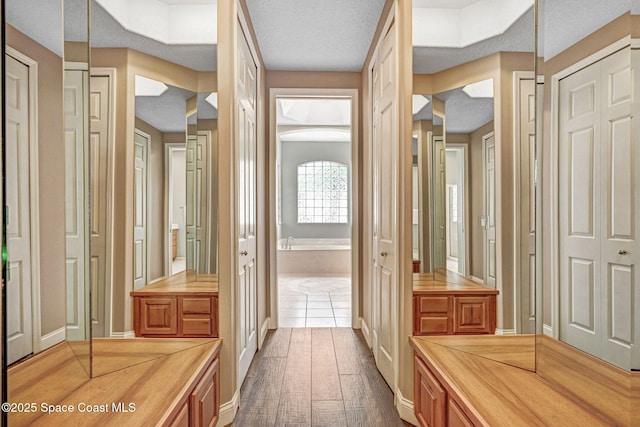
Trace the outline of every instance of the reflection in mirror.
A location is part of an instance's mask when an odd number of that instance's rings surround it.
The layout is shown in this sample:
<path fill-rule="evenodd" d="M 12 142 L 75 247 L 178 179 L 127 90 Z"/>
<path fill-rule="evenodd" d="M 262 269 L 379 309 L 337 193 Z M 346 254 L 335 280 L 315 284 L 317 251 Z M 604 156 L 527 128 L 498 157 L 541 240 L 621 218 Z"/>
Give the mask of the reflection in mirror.
<path fill-rule="evenodd" d="M 534 51 L 534 1 L 507 2 L 489 7 L 481 0 L 456 4 L 450 9 L 439 9 L 437 0 L 413 1 L 413 31 L 414 97 L 424 104 L 414 112 L 414 181 L 418 186 L 414 195 L 414 295 L 427 296 L 434 292 L 456 298 L 455 304 L 465 304 L 463 297 L 481 298 L 484 302 L 475 308 L 485 321 L 471 327 L 458 325 L 453 309 L 440 310 L 447 323 L 438 326 L 430 319 L 433 307 L 417 307 L 414 335 L 493 334 L 503 335 L 532 334 L 535 315 L 535 242 L 535 193 L 533 185 L 534 86 L 533 81 Z M 477 346 L 478 341 L 461 344 L 452 337 L 433 337 L 439 343 L 529 369 L 535 368 L 533 335 L 517 337 L 517 347 L 521 350 L 517 358 L 505 357 Z M 463 25 L 466 16 L 473 16 L 474 26 Z M 501 25 L 490 25 L 498 15 Z M 442 22 L 447 22 L 446 31 L 433 29 L 443 29 Z"/>
<path fill-rule="evenodd" d="M 7 371 L 7 400 L 14 402 L 34 401 L 28 385 L 35 384 L 34 375 L 42 372 L 44 357 L 30 357 L 46 351 L 60 364 L 46 366 L 45 370 L 51 377 L 41 383 L 53 384 L 53 387 L 40 386 L 38 399 L 53 401 L 68 394 L 89 378 L 90 364 L 87 357 L 77 357 L 73 349 L 85 356 L 89 355 L 87 268 L 86 170 L 83 165 L 87 141 L 87 124 L 82 112 L 86 111 L 87 29 L 87 3 L 80 1 L 69 1 L 68 5 L 77 7 L 69 17 L 79 29 L 75 34 L 63 22 L 63 1 L 7 0 L 4 4 L 6 14 L 5 33 L 4 107 L 6 114 L 5 130 L 6 134 L 3 161 L 6 172 L 6 186 L 8 262 L 6 266 L 6 334 L 7 365 L 12 365 Z M 29 414 L 10 414 L 10 424 L 29 423 Z M 62 85 L 66 80 L 67 69 L 73 70 L 67 85 Z M 61 382 L 55 375 L 65 375 L 65 381 Z"/>
<path fill-rule="evenodd" d="M 199 92 L 209 95 L 216 90 L 216 0 L 192 2 L 128 2 L 120 8 L 108 1 L 93 0 L 91 14 L 91 106 L 99 107 L 100 114 L 92 112 L 91 135 L 104 149 L 97 154 L 91 167 L 96 173 L 94 197 L 103 207 L 101 221 L 104 227 L 98 234 L 104 238 L 92 243 L 92 251 L 104 268 L 93 276 L 93 373 L 99 375 L 158 357 L 160 353 L 151 350 L 146 339 L 116 340 L 111 338 L 156 337 L 181 336 L 180 343 L 163 340 L 164 348 L 174 352 L 202 342 L 185 337 L 210 337 L 209 331 L 190 332 L 177 320 L 178 310 L 169 310 L 168 327 L 140 327 L 148 292 L 154 292 L 177 305 L 178 294 L 201 279 L 195 273 L 215 274 L 217 216 L 212 208 L 211 189 L 215 182 L 217 135 L 213 130 L 212 118 L 204 116 L 201 130 Z M 126 359 L 114 357 L 114 344 L 140 349 L 138 357 Z M 213 285 L 200 290 L 213 294 Z"/>
<path fill-rule="evenodd" d="M 135 75 L 135 114 L 134 219 L 134 267 L 134 291 L 166 276 L 181 272 L 190 267 L 187 262 L 188 225 L 186 207 L 189 200 L 185 178 L 189 175 L 186 168 L 185 151 L 189 152 L 189 145 L 196 125 L 195 96 L 194 92 L 141 76 Z M 171 169 L 163 173 L 165 165 L 170 165 Z M 163 159 L 169 153 L 171 158 Z"/>

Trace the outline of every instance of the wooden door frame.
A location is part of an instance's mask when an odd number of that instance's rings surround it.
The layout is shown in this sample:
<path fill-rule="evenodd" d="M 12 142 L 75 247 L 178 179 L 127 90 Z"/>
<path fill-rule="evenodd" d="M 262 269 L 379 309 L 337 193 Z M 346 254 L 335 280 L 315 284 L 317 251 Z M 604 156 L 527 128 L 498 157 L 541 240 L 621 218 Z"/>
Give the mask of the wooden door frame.
<path fill-rule="evenodd" d="M 637 39 L 632 39 L 629 35 L 621 39 L 556 73 L 551 76 L 551 135 L 549 159 L 549 171 L 550 185 L 548 186 L 550 193 L 545 198 L 549 204 L 550 215 L 548 220 L 550 235 L 550 245 L 542 250 L 548 249 L 550 255 L 544 258 L 549 262 L 551 298 L 551 325 L 543 325 L 544 333 L 559 340 L 560 304 L 560 238 L 559 234 L 560 228 L 560 163 L 560 153 L 559 140 L 560 122 L 559 118 L 560 84 L 561 80 L 578 71 L 601 60 L 610 55 L 626 47 L 640 44 Z"/>
<path fill-rule="evenodd" d="M 109 132 L 107 142 L 108 145 L 106 203 L 106 227 L 105 292 L 104 310 L 105 316 L 105 337 L 129 337 L 134 335 L 128 332 L 113 334 L 112 315 L 113 296 L 112 293 L 113 285 L 112 281 L 113 261 L 113 252 L 114 228 L 113 224 L 114 212 L 113 192 L 115 176 L 115 143 L 116 93 L 116 69 L 111 67 L 90 67 L 89 80 L 93 77 L 99 77 L 101 76 L 109 78 L 109 110 L 108 114 L 109 128 Z"/>
<path fill-rule="evenodd" d="M 182 143 L 167 143 L 165 146 L 165 157 L 164 190 L 165 204 L 164 231 L 166 235 L 164 240 L 165 244 L 164 270 L 164 276 L 167 277 L 174 274 L 171 269 L 172 258 L 171 251 L 171 236 L 172 216 L 171 214 L 173 195 L 172 187 L 173 177 L 172 167 L 173 163 L 173 153 L 177 151 L 186 151 L 186 146 Z"/>
<path fill-rule="evenodd" d="M 5 53 L 28 67 L 28 81 L 29 87 L 28 91 L 29 107 L 28 115 L 29 119 L 29 162 L 30 220 L 31 297 L 32 339 L 32 350 L 34 354 L 44 350 L 64 340 L 66 336 L 66 325 L 42 337 L 40 285 L 40 226 L 39 203 L 39 159 L 38 152 L 39 146 L 38 123 L 38 62 L 10 46 L 5 46 Z"/>
<path fill-rule="evenodd" d="M 268 255 L 270 290 L 270 311 L 269 328 L 274 329 L 278 327 L 277 319 L 278 311 L 277 272 L 277 212 L 276 187 L 278 182 L 276 165 L 277 157 L 276 146 L 277 124 L 277 99 L 282 97 L 295 98 L 350 99 L 351 103 L 351 122 L 350 126 L 351 138 L 351 213 L 351 307 L 352 311 L 351 327 L 360 328 L 361 319 L 359 315 L 360 311 L 359 296 L 361 287 L 360 268 L 360 249 L 359 220 L 361 209 L 358 203 L 360 199 L 359 162 L 358 154 L 360 150 L 360 145 L 358 129 L 359 111 L 359 98 L 358 89 L 304 88 L 271 88 L 269 92 L 269 144 L 268 153 L 269 175 L 268 183 L 270 196 L 268 201 L 269 217 L 268 225 L 269 231 Z"/>

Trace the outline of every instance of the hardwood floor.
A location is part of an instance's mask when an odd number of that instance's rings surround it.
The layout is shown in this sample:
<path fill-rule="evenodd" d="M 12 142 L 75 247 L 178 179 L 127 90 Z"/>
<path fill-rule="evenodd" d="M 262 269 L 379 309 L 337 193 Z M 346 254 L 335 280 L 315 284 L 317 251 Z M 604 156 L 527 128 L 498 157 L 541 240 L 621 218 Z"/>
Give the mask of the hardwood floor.
<path fill-rule="evenodd" d="M 256 355 L 241 389 L 240 407 L 232 426 L 325 426 L 329 427 L 348 426 L 388 427 L 409 425 L 401 420 L 393 404 L 393 394 L 377 370 L 372 354 L 360 332 L 349 328 L 284 328 L 269 332 L 263 347 Z"/>

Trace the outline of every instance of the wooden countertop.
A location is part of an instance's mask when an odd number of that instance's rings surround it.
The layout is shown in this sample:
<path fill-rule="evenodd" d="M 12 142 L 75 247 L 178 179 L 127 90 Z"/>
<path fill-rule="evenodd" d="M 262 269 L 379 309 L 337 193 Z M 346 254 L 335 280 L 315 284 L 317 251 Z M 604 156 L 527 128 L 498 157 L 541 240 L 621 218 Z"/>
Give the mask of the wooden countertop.
<path fill-rule="evenodd" d="M 188 275 L 185 271 L 171 276 L 167 278 L 146 286 L 137 290 L 129 292 L 131 296 L 157 296 L 158 294 L 187 296 L 208 295 L 213 296 L 218 294 L 218 284 L 217 275 L 206 275 L 206 277 L 200 277 L 204 275 L 198 275 L 197 281 L 192 281 L 192 275 Z"/>
<path fill-rule="evenodd" d="M 497 295 L 499 291 L 468 279 L 462 276 L 457 273 L 446 270 L 438 270 L 433 273 L 413 273 L 413 291 L 414 295 L 449 295 L 458 293 L 471 294 L 476 293 Z"/>
<path fill-rule="evenodd" d="M 435 343 L 432 337 L 409 337 L 410 343 L 444 387 L 451 397 L 468 408 L 467 414 L 475 425 L 496 427 L 529 426 L 607 426 L 611 424 L 589 411 L 554 388 L 534 373 L 476 355 Z M 482 339 L 488 339 L 487 343 L 504 347 L 495 341 L 512 337 L 500 336 L 474 336 L 472 346 L 477 346 Z M 449 337 L 462 341 L 458 344 L 463 348 L 467 345 L 464 340 L 470 338 L 465 336 Z M 513 347 L 508 345 L 501 350 L 505 353 L 513 351 Z"/>
<path fill-rule="evenodd" d="M 190 388 L 204 373 L 204 368 L 212 362 L 220 350 L 221 339 L 199 339 L 200 344 L 191 346 L 177 353 L 173 347 L 164 349 L 173 353 L 159 357 L 92 379 L 56 404 L 75 408 L 73 413 L 62 413 L 42 414 L 32 425 L 40 426 L 63 425 L 86 426 L 143 426 L 158 425 L 171 419 L 178 409 L 177 404 L 186 398 Z M 149 345 L 148 339 L 122 339 L 101 343 L 106 353 L 110 347 L 113 352 L 122 355 L 128 352 L 135 358 L 138 343 L 150 351 L 161 355 L 164 343 L 174 340 L 163 339 Z M 123 405 L 129 412 L 114 412 L 113 403 Z M 85 412 L 88 407 L 99 412 Z"/>

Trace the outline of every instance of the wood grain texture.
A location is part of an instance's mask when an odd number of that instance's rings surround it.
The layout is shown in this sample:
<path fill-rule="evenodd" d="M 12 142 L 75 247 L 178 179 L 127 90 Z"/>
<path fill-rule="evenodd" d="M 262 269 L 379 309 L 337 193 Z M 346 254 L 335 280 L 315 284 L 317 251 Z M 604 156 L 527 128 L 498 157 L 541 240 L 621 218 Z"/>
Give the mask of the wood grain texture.
<path fill-rule="evenodd" d="M 547 336 L 537 335 L 537 373 L 543 378 L 558 387 L 566 393 L 579 399 L 586 405 L 603 414 L 620 426 L 640 426 L 640 372 L 625 371 L 562 342 Z"/>
<path fill-rule="evenodd" d="M 130 292 L 131 296 L 153 296 L 158 294 L 173 295 L 208 295 L 212 296 L 218 294 L 218 286 L 217 275 L 208 275 L 207 280 L 191 281 L 187 273 L 181 272 L 162 280 L 158 281 L 134 291 Z M 199 280 L 202 275 L 198 275 Z"/>
<path fill-rule="evenodd" d="M 8 380 L 8 403 L 20 403 L 33 402 L 39 405 L 44 402 L 57 402 L 89 381 L 89 374 L 76 358 L 73 351 L 66 341 L 10 367 L 7 372 Z M 35 412 L 13 412 L 8 414 L 9 425 L 16 426 L 29 425 L 42 414 L 39 410 Z"/>
<path fill-rule="evenodd" d="M 178 415 L 184 401 L 193 387 L 203 375 L 206 367 L 210 365 L 217 356 L 221 345 L 221 340 L 201 340 L 201 344 L 103 376 L 92 379 L 64 398 L 56 402 L 61 405 L 72 405 L 76 410 L 72 413 L 63 413 L 43 414 L 28 425 L 41 426 L 63 425 L 84 426 L 137 426 L 160 425 L 173 419 Z M 104 405 L 110 412 L 79 412 L 80 404 L 97 405 Z M 113 411 L 112 403 L 135 403 L 135 412 L 119 412 Z M 38 386 L 31 387 L 31 400 L 41 395 L 40 385 L 44 382 L 38 380 Z M 127 347 L 128 340 L 111 340 L 120 342 L 118 354 L 122 354 L 122 347 Z M 11 425 L 27 425 L 18 423 L 11 423 Z"/>
<path fill-rule="evenodd" d="M 570 426 L 602 426 L 611 424 L 573 401 L 531 372 L 461 351 L 453 349 L 414 337 L 409 337 L 410 342 L 416 353 L 446 390 L 449 398 L 454 399 L 473 424 L 477 426 Z"/>
<path fill-rule="evenodd" d="M 525 370 L 535 371 L 535 335 L 529 335 L 501 336 L 488 335 L 480 335 L 476 336 L 428 336 L 414 337 L 418 341 L 424 341 L 444 346 L 471 354 L 514 366 Z"/>
<path fill-rule="evenodd" d="M 264 347 L 257 353 L 241 391 L 241 405 L 232 426 L 407 426 L 400 420 L 393 401 L 393 395 L 377 370 L 373 356 L 360 332 L 349 328 L 314 329 L 306 328 L 296 328 L 289 330 L 269 331 Z M 271 384 L 271 387 L 280 389 L 278 399 L 262 399 L 259 394 L 269 386 L 254 379 L 262 376 L 274 379 L 281 376 L 281 385 Z M 282 375 L 279 359 L 282 353 L 274 350 L 284 345 L 288 333 L 290 333 L 284 371 Z M 273 407 L 278 408 L 275 418 Z M 337 388 L 331 391 L 330 386 Z"/>

